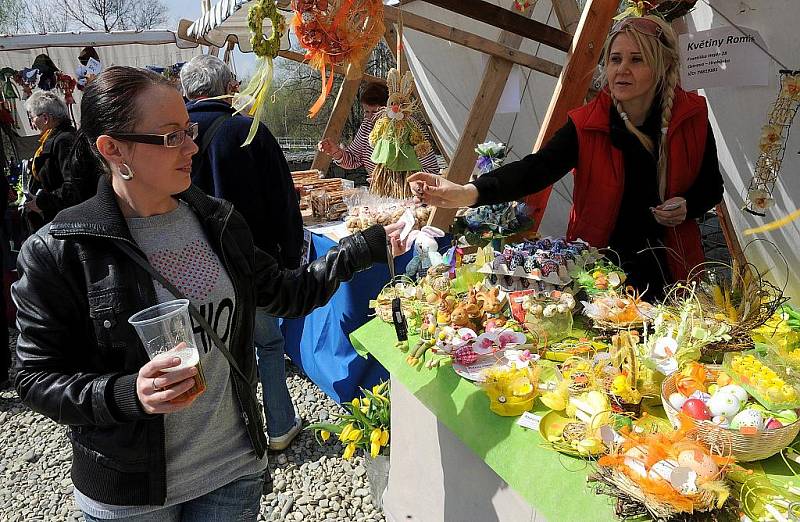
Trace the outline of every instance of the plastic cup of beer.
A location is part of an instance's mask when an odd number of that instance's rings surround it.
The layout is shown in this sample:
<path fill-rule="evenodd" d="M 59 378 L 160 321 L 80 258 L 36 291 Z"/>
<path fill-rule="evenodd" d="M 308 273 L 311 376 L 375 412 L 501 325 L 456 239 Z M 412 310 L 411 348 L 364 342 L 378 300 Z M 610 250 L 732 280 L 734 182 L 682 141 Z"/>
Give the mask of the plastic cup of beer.
<path fill-rule="evenodd" d="M 197 373 L 194 377 L 195 383 L 193 387 L 173 400 L 175 402 L 187 401 L 204 392 L 206 388 L 206 383 L 203 373 L 198 350 L 195 343 L 188 309 L 189 301 L 185 299 L 178 299 L 155 305 L 140 311 L 130 317 L 129 322 L 136 330 L 151 360 L 176 357 L 181 360 L 180 365 L 162 370 L 164 372 L 172 372 L 193 366 L 197 368 Z"/>

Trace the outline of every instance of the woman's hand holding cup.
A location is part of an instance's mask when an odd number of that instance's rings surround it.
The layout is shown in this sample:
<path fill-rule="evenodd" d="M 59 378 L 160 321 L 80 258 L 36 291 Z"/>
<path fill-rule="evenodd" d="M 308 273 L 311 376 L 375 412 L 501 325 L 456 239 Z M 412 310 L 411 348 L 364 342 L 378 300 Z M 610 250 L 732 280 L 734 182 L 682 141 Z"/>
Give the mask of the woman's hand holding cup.
<path fill-rule="evenodd" d="M 172 371 L 168 369 L 181 366 L 181 359 L 177 357 L 156 357 L 142 367 L 139 371 L 136 383 L 137 396 L 145 411 L 151 414 L 159 414 L 172 413 L 184 409 L 192 404 L 199 394 L 189 395 L 184 395 L 195 386 L 196 367 L 192 366 Z"/>

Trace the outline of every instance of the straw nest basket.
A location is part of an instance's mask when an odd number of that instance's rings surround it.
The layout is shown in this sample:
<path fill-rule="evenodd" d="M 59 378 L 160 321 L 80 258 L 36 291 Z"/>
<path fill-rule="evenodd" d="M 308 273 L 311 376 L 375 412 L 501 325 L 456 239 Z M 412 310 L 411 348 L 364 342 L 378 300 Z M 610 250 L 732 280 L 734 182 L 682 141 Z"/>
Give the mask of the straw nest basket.
<path fill-rule="evenodd" d="M 716 425 L 709 421 L 700 421 L 695 423 L 696 429 L 695 438 L 710 447 L 716 447 L 722 449 L 722 453 L 731 455 L 741 462 L 750 462 L 765 459 L 779 452 L 791 444 L 800 431 L 800 421 L 771 430 L 763 430 L 754 434 L 746 435 L 732 429 L 727 429 Z M 676 383 L 676 377 L 680 374 L 676 372 L 667 377 L 663 382 L 661 398 L 664 409 L 671 423 L 677 427 L 679 423 L 678 412 L 668 401 L 670 394 L 677 392 Z"/>

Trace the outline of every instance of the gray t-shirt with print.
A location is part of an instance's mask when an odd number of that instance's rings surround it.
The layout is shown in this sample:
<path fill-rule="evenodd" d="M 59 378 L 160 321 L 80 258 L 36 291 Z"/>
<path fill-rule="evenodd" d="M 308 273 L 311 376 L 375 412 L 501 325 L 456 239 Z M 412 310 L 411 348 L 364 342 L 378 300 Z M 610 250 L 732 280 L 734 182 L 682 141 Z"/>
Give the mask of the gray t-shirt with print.
<path fill-rule="evenodd" d="M 191 320 L 208 389 L 189 408 L 164 416 L 165 429 L 167 496 L 165 506 L 178 504 L 206 494 L 244 476 L 266 469 L 267 459 L 258 460 L 250 442 L 232 384 L 229 363 L 201 327 Z M 165 214 L 144 218 L 128 218 L 127 222 L 133 238 L 155 268 L 191 301 L 224 342 L 230 339 L 236 303 L 233 285 L 224 267 L 210 245 L 198 218 L 186 204 L 180 203 L 177 209 Z M 116 506 L 104 504 L 88 498 L 75 489 L 76 503 L 83 511 L 97 518 L 113 519 L 151 512 L 164 506 Z M 170 292 L 154 281 L 158 303 L 176 299 Z"/>

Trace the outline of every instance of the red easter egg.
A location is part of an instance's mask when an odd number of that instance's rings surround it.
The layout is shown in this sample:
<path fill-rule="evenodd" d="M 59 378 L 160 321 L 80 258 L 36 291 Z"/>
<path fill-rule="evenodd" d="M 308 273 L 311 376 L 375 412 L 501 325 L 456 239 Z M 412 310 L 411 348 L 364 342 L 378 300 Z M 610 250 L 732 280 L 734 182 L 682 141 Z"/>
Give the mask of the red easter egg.
<path fill-rule="evenodd" d="M 698 399 L 688 399 L 681 408 L 684 413 L 697 420 L 709 420 L 712 418 L 712 414 L 704 402 Z"/>
<path fill-rule="evenodd" d="M 766 424 L 766 429 L 769 430 L 777 429 L 783 426 L 783 424 L 778 420 L 773 418 L 773 419 L 768 420 L 770 421 Z"/>

